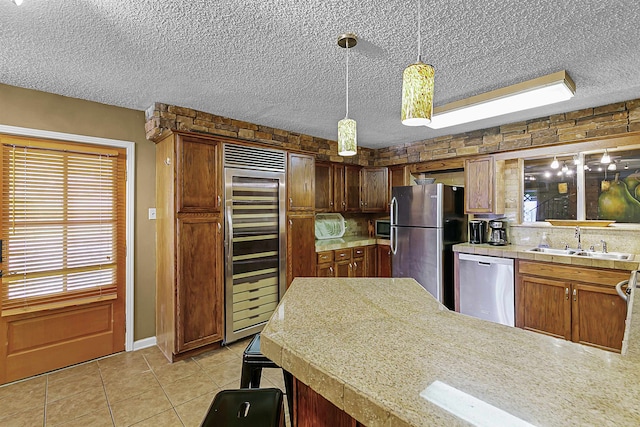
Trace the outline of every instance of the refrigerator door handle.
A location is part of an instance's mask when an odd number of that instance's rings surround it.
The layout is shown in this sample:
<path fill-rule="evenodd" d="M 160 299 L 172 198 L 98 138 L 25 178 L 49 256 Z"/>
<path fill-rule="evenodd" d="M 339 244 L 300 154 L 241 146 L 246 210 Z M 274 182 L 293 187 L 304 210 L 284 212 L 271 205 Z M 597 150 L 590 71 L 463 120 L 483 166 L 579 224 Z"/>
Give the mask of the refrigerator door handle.
<path fill-rule="evenodd" d="M 394 256 L 395 255 L 397 251 L 397 244 L 394 244 L 394 242 L 397 243 L 397 231 L 396 227 L 392 226 L 390 228 L 390 240 L 391 252 Z"/>
<path fill-rule="evenodd" d="M 396 222 L 396 214 L 398 213 L 394 212 L 397 210 L 397 201 L 396 197 L 392 197 L 390 204 L 390 225 L 397 225 Z"/>

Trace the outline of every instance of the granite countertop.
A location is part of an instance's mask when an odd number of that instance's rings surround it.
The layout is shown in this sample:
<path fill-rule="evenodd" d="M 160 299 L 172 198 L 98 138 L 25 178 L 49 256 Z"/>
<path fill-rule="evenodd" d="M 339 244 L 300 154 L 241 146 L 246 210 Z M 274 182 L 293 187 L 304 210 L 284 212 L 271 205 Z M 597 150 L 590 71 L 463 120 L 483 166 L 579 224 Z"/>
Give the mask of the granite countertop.
<path fill-rule="evenodd" d="M 371 238 L 367 236 L 350 236 L 336 239 L 324 239 L 316 240 L 315 243 L 316 252 L 328 251 L 333 250 L 343 249 L 361 246 L 366 246 L 370 245 L 383 244 L 390 245 L 390 239 L 375 238 L 377 237 Z"/>
<path fill-rule="evenodd" d="M 530 245 L 525 246 L 517 245 L 512 245 L 498 246 L 487 244 L 479 244 L 461 243 L 453 246 L 453 252 L 502 257 L 517 259 L 524 259 L 575 265 L 580 266 L 604 268 L 617 269 L 630 271 L 638 269 L 640 262 L 640 255 L 634 253 L 634 257 L 630 260 L 615 260 L 599 259 L 587 257 L 570 255 L 554 255 L 542 253 L 530 252 L 528 251 L 536 246 Z"/>
<path fill-rule="evenodd" d="M 622 355 L 524 330 L 490 322 L 449 311 L 412 279 L 296 278 L 261 334 L 262 353 L 366 426 L 398 427 L 403 426 L 468 425 L 465 421 L 421 397 L 420 393 L 436 380 L 442 382 L 536 426 L 640 425 L 640 407 L 635 400 L 640 394 L 640 315 L 632 316 L 635 290 L 631 294 Z"/>

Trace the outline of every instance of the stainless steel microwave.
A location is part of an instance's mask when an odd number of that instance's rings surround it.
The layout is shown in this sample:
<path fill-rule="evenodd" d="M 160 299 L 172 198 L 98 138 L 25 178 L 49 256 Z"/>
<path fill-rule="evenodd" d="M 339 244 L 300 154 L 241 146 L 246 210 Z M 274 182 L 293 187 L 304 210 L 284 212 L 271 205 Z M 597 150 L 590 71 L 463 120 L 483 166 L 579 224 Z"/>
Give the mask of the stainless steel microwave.
<path fill-rule="evenodd" d="M 389 238 L 390 236 L 390 220 L 386 219 L 388 220 L 376 220 L 375 223 L 375 231 L 376 237 L 385 238 Z"/>

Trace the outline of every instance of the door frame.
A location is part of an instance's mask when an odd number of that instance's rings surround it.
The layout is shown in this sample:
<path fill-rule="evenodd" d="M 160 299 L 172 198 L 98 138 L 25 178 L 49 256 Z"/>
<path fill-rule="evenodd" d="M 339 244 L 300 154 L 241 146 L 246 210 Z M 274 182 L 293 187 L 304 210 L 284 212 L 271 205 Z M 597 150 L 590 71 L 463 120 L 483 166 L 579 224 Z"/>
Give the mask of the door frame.
<path fill-rule="evenodd" d="M 127 170 L 126 191 L 126 272 L 125 318 L 125 351 L 134 351 L 134 244 L 134 228 L 135 178 L 135 143 L 130 141 L 111 139 L 51 131 L 4 125 L 0 125 L 0 133 L 19 136 L 74 142 L 112 147 L 125 148 L 127 156 L 126 163 Z"/>

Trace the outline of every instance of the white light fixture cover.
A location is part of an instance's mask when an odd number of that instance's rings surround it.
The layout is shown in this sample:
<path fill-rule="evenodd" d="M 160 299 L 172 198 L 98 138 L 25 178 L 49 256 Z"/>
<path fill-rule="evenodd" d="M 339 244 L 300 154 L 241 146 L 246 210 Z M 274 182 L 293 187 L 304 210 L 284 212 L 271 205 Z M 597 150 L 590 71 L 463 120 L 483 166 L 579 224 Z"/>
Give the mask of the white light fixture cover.
<path fill-rule="evenodd" d="M 574 96 L 575 90 L 575 84 L 565 70 L 514 85 L 481 94 L 435 108 L 433 117 L 428 127 L 438 129 L 489 118 L 534 108 L 568 100 Z"/>
<path fill-rule="evenodd" d="M 420 6 L 421 0 L 418 0 L 418 53 L 417 62 L 408 66 L 403 73 L 402 98 L 401 121 L 403 125 L 410 126 L 426 126 L 430 124 L 433 112 L 433 105 L 434 83 L 435 70 L 432 66 L 421 61 L 421 21 Z"/>
<path fill-rule="evenodd" d="M 23 2 L 23 0 L 12 0 L 12 2 L 18 6 L 20 6 Z"/>
<path fill-rule="evenodd" d="M 356 121 L 348 118 L 349 82 L 349 49 L 353 47 L 357 44 L 357 38 L 355 34 L 350 33 L 346 33 L 339 36 L 338 41 L 338 45 L 347 50 L 346 63 L 346 107 L 345 118 L 338 122 L 338 154 L 341 156 L 352 156 L 357 154 L 357 142 Z"/>
<path fill-rule="evenodd" d="M 559 161 L 558 161 L 556 156 L 554 156 L 554 158 L 550 166 L 553 169 L 557 169 L 559 166 Z"/>
<path fill-rule="evenodd" d="M 608 164 L 612 162 L 611 161 L 610 155 L 609 155 L 607 150 L 605 148 L 605 151 L 600 161 L 600 163 L 604 164 Z"/>

